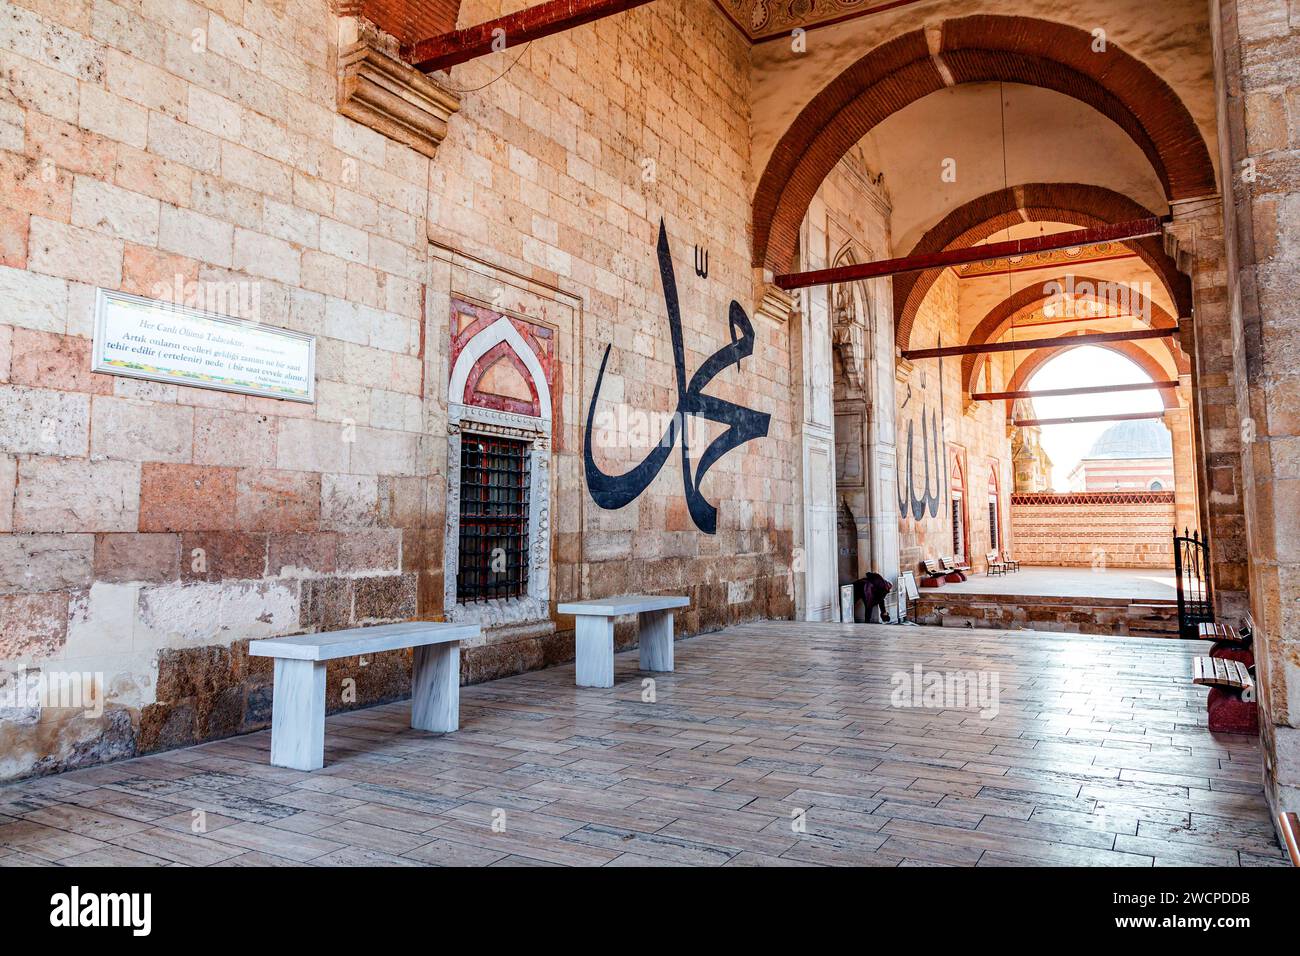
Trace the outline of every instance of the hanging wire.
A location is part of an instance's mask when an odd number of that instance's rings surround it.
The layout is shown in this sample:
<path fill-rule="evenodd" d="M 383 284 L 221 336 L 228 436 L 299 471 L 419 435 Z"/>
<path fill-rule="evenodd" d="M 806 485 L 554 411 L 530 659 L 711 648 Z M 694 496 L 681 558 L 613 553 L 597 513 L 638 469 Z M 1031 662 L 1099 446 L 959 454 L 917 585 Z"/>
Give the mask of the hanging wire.
<path fill-rule="evenodd" d="M 1004 186 L 1004 191 L 1009 190 L 1008 156 L 1007 145 L 1006 114 L 1006 101 L 1003 81 L 999 80 L 999 98 L 1001 145 Z M 1012 369 L 1017 368 L 1015 347 L 1016 337 L 1016 329 L 1015 316 L 1014 310 L 1011 316 L 1010 338 L 1013 346 L 1012 353 Z M 1009 301 L 1012 295 L 1012 278 L 1010 257 L 1008 256 L 1006 267 L 1006 275 L 1008 287 L 1007 296 Z M 988 371 L 988 384 L 992 385 L 992 367 L 991 362 L 986 367 Z M 1006 238 L 1010 240 L 1011 227 L 1009 223 L 1006 229 Z"/>
<path fill-rule="evenodd" d="M 518 54 L 510 64 L 498 75 L 481 86 L 463 89 L 459 89 L 443 84 L 449 91 L 459 94 L 478 92 L 492 85 L 509 74 L 522 58 L 524 53 L 531 49 L 532 40 L 530 40 L 521 48 Z"/>

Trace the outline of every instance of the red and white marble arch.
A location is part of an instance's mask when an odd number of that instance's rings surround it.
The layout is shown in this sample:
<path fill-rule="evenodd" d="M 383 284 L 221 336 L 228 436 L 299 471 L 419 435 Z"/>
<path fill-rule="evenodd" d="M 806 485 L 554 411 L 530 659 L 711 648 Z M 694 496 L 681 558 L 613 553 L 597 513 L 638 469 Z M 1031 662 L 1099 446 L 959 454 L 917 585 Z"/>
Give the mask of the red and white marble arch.
<path fill-rule="evenodd" d="M 550 356 L 540 356 L 509 316 L 493 313 L 481 307 L 458 303 L 464 310 L 477 316 L 461 335 L 453 329 L 452 368 L 449 383 L 449 401 L 462 405 L 489 408 L 551 421 L 553 415 L 549 373 Z M 498 364 L 507 363 L 506 374 L 517 373 L 529 391 L 527 399 L 521 394 L 496 394 L 479 389 L 484 379 Z M 538 327 L 540 332 L 548 334 L 550 330 Z"/>
<path fill-rule="evenodd" d="M 510 342 L 501 341 L 479 358 L 471 369 L 464 390 L 463 405 L 486 407 L 533 417 L 542 417 L 540 396 L 531 371 L 518 355 Z"/>

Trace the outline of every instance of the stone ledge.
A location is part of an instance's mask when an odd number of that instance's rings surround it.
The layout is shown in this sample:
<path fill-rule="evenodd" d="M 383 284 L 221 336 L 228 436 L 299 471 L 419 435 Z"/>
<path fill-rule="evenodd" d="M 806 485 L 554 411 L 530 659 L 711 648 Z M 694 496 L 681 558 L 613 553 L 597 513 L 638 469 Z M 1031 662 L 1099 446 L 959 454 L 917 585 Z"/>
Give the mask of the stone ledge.
<path fill-rule="evenodd" d="M 338 66 L 339 84 L 339 112 L 359 123 L 432 158 L 447 133 L 449 118 L 460 109 L 460 97 L 396 57 L 389 42 L 369 24 L 355 18 L 342 18 L 340 22 Z"/>
<path fill-rule="evenodd" d="M 785 324 L 796 309 L 796 298 L 773 284 L 771 272 L 760 268 L 754 270 L 755 305 L 754 312 L 756 317 L 761 316 L 777 323 Z"/>
<path fill-rule="evenodd" d="M 1178 639 L 1177 603 L 1147 599 L 1138 603 L 1129 599 L 1008 595 L 981 595 L 966 593 L 924 593 L 913 605 L 914 620 L 921 625 L 1006 631 L 1028 631 L 1168 639 Z"/>

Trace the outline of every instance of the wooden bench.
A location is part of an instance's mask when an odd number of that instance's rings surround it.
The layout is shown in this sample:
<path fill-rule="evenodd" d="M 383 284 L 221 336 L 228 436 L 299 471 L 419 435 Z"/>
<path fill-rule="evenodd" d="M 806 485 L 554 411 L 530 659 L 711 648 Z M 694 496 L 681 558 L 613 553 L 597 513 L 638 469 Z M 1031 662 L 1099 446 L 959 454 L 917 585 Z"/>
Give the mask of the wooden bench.
<path fill-rule="evenodd" d="M 1195 657 L 1193 683 L 1211 688 L 1207 699 L 1208 727 L 1211 732 L 1258 734 L 1258 711 L 1254 678 L 1246 664 L 1239 661 L 1215 657 Z"/>
<path fill-rule="evenodd" d="M 1240 662 L 1204 656 L 1194 658 L 1194 674 L 1193 683 L 1198 685 L 1224 688 L 1240 692 L 1243 700 L 1254 700 L 1254 681 L 1246 666 Z"/>
<path fill-rule="evenodd" d="M 559 604 L 557 608 L 558 613 L 575 615 L 576 685 L 582 687 L 612 687 L 614 683 L 614 618 L 637 613 L 639 619 L 640 639 L 640 665 L 643 670 L 673 672 L 673 615 L 675 609 L 689 606 L 690 598 L 676 595 L 661 596 L 627 595 L 623 596 Z"/>
<path fill-rule="evenodd" d="M 1000 559 L 996 551 L 990 551 L 985 554 L 987 568 L 986 573 L 991 576 L 1004 575 L 1007 573 L 1008 567 L 1006 563 Z"/>
<path fill-rule="evenodd" d="M 1008 552 L 1004 551 L 1002 554 L 1002 560 L 1004 565 L 1012 572 L 1018 572 L 1020 566 L 1020 562 L 1012 558 Z"/>
<path fill-rule="evenodd" d="M 948 573 L 941 566 L 937 559 L 929 558 L 922 562 L 925 573 L 920 583 L 922 588 L 934 588 L 941 587 L 948 579 Z"/>
<path fill-rule="evenodd" d="M 326 661 L 414 647 L 411 727 L 440 734 L 456 731 L 459 725 L 459 642 L 480 635 L 480 626 L 426 622 L 406 623 L 252 641 L 249 645 L 249 655 L 274 658 L 274 681 L 271 754 L 272 765 L 307 771 L 318 769 L 324 765 Z"/>
<path fill-rule="evenodd" d="M 1239 629 L 1229 624 L 1218 622 L 1204 622 L 1198 625 L 1198 636 L 1202 639 L 1225 643 L 1237 646 L 1248 646 L 1251 642 L 1251 632 L 1245 628 Z"/>
<path fill-rule="evenodd" d="M 952 583 L 958 583 L 967 579 L 967 573 L 971 570 L 968 564 L 957 564 L 954 557 L 941 557 L 939 560 L 941 568 L 949 575 L 948 580 Z M 955 575 L 956 581 L 952 580 Z"/>
<path fill-rule="evenodd" d="M 1246 647 L 1251 646 L 1255 625 L 1251 612 L 1247 611 L 1240 628 L 1234 627 L 1230 624 L 1218 622 L 1209 622 L 1201 623 L 1198 628 L 1200 638 L 1221 642 L 1237 646 Z"/>

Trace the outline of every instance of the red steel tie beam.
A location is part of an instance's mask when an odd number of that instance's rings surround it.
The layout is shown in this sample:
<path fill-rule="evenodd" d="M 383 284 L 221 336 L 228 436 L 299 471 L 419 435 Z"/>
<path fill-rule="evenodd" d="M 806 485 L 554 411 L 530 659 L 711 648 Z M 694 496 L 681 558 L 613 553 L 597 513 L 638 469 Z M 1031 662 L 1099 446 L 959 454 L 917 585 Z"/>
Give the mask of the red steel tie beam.
<path fill-rule="evenodd" d="M 1177 327 L 1099 333 L 1026 340 L 908 350 L 902 352 L 902 358 L 913 360 L 1022 350 L 1027 351 L 1041 348 L 1067 345 L 1076 346 L 1113 342 L 1175 337 L 1179 331 Z"/>
<path fill-rule="evenodd" d="M 1163 418 L 1165 413 L 1161 411 L 1149 412 L 1059 418 L 1014 420 L 1013 424 L 1017 426 L 1039 426 L 1063 424 L 1074 424 L 1113 421 L 1120 421 Z"/>
<path fill-rule="evenodd" d="M 1027 399 L 1098 394 L 1140 390 L 1177 388 L 1179 384 L 1176 380 L 1125 384 L 1055 389 L 1009 391 L 977 393 L 971 395 L 972 401 L 991 401 L 1011 399 Z"/>
<path fill-rule="evenodd" d="M 910 256 L 820 270 L 779 275 L 773 280 L 779 288 L 787 291 L 814 286 L 847 282 L 996 259 L 1119 241 L 1139 239 L 1162 234 L 1162 221 L 1158 216 L 1097 227 Z"/>
<path fill-rule="evenodd" d="M 481 56 L 571 29 L 578 26 L 644 5 L 653 0 L 551 0 L 486 22 L 438 36 L 421 40 L 402 48 L 402 57 L 423 73 L 446 69 Z"/>

